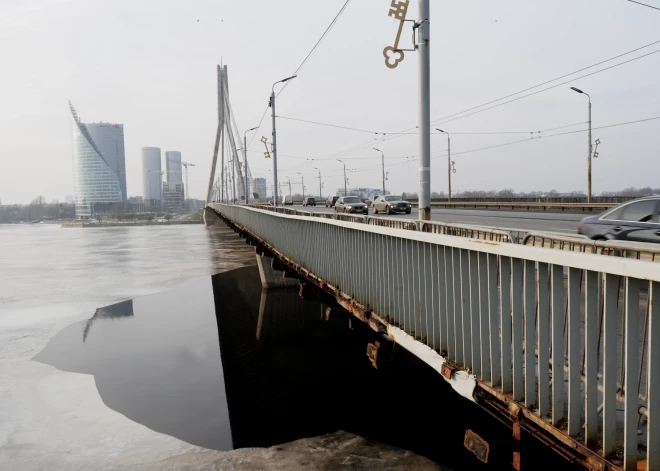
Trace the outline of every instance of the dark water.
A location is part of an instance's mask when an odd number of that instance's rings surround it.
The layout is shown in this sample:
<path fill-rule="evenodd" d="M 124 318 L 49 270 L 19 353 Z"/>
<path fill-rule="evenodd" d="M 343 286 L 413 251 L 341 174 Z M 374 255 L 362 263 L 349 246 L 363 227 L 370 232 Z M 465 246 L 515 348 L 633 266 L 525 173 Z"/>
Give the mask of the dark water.
<path fill-rule="evenodd" d="M 453 393 L 439 375 L 401 349 L 386 368 L 374 369 L 366 356 L 366 344 L 376 338 L 374 332 L 342 312 L 327 321 L 322 319 L 323 305 L 299 299 L 297 289 L 262 292 L 256 267 L 250 266 L 210 277 L 192 278 L 165 292 L 99 309 L 90 320 L 64 328 L 35 359 L 63 370 L 93 375 L 102 399 L 109 407 L 152 429 L 204 447 L 227 451 L 234 448 L 271 446 L 300 438 L 319 435 L 340 429 L 408 449 L 458 469 L 477 469 L 482 465 L 462 445 L 466 428 L 492 430 L 499 425 L 475 405 Z"/>

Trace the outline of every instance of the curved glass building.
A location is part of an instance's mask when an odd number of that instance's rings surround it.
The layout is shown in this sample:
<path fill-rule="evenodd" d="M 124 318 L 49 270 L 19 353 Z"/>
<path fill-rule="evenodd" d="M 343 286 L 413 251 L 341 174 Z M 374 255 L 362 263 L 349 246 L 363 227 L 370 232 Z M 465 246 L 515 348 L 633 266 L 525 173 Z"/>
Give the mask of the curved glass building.
<path fill-rule="evenodd" d="M 100 206 L 105 208 L 113 203 L 123 203 L 126 193 L 123 130 L 123 125 L 101 125 L 113 130 L 107 140 L 101 127 L 96 127 L 93 132 L 101 142 L 103 147 L 109 155 L 105 155 L 97 144 L 87 124 L 81 122 L 73 105 L 69 102 L 73 125 L 73 155 L 74 195 L 76 214 L 76 218 L 80 219 L 93 217 L 95 209 Z M 116 152 L 107 152 L 114 147 Z M 120 128 L 121 132 L 113 131 Z M 117 141 L 121 140 L 121 147 Z"/>

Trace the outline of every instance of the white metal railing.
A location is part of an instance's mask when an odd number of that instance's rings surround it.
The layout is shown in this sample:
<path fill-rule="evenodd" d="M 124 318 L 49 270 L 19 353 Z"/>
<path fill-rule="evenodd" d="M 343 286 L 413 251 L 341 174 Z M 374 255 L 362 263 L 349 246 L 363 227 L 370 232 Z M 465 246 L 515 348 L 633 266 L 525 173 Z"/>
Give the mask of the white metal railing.
<path fill-rule="evenodd" d="M 646 456 L 648 470 L 660 470 L 660 416 L 660 375 L 660 266 L 645 261 L 539 248 L 515 244 L 492 242 L 313 217 L 291 216 L 246 207 L 212 204 L 215 210 L 300 266 L 334 286 L 393 325 L 401 329 L 472 375 L 478 383 L 517 403 L 548 424 L 557 433 L 580 439 L 601 456 L 622 455 L 624 470 L 636 469 L 637 459 Z"/>

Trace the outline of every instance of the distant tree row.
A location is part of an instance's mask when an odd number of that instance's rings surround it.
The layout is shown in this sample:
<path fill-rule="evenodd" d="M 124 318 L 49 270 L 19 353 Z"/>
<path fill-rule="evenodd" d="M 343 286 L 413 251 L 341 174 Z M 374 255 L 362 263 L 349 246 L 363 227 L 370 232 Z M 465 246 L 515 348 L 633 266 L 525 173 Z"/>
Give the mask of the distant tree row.
<path fill-rule="evenodd" d="M 38 195 L 29 205 L 2 205 L 0 202 L 0 223 L 26 222 L 29 221 L 39 221 L 45 219 L 73 219 L 75 216 L 75 209 L 73 204 L 61 203 L 56 199 L 47 204 L 45 197 Z"/>

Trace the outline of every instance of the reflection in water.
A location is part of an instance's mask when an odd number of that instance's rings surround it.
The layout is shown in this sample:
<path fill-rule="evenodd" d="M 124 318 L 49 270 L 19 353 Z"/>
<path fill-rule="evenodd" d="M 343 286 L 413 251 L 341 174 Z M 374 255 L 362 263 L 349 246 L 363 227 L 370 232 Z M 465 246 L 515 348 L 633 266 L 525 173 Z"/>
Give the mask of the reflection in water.
<path fill-rule="evenodd" d="M 349 325 L 347 312 L 324 320 L 324 305 L 299 299 L 297 290 L 276 290 L 263 293 L 255 265 L 208 277 L 194 278 L 160 294 L 138 298 L 130 302 L 99 309 L 90 321 L 71 326 L 59 332 L 35 359 L 67 371 L 94 375 L 99 394 L 107 406 L 150 428 L 194 444 L 219 450 L 269 446 L 342 429 L 368 438 L 412 450 L 454 468 L 479 469 L 480 464 L 462 445 L 465 429 L 476 422 L 487 428 L 492 419 L 479 412 L 476 406 L 453 394 L 438 374 L 401 350 L 387 369 L 373 369 L 366 355 L 366 345 L 376 334 L 358 321 Z"/>
<path fill-rule="evenodd" d="M 85 342 L 95 321 L 102 319 L 119 319 L 123 317 L 133 316 L 133 300 L 129 300 L 123 302 L 97 309 L 93 317 L 86 321 L 83 331 L 83 342 Z"/>

